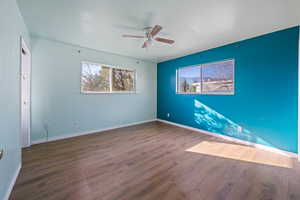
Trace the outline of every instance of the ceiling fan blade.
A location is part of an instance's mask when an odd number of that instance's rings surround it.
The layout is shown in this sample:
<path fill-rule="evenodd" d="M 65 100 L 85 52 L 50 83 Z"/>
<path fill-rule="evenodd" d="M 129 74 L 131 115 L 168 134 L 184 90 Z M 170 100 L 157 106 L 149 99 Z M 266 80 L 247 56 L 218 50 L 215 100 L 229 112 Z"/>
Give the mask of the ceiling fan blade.
<path fill-rule="evenodd" d="M 159 33 L 161 31 L 162 27 L 159 25 L 155 25 L 155 26 L 150 33 L 151 36 L 153 37 Z"/>
<path fill-rule="evenodd" d="M 145 38 L 145 36 L 131 35 L 125 34 L 121 35 L 124 37 L 133 38 Z"/>
<path fill-rule="evenodd" d="M 172 44 L 176 41 L 172 40 L 158 37 L 156 38 L 155 39 L 155 40 L 161 42 L 169 44 Z"/>

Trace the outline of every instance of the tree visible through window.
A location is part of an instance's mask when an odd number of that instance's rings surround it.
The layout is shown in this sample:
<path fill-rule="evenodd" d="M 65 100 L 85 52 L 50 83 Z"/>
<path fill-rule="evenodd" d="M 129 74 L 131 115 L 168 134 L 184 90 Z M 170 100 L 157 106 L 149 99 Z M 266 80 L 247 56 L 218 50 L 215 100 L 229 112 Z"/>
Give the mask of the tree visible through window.
<path fill-rule="evenodd" d="M 134 91 L 135 89 L 135 73 L 134 71 L 119 69 L 114 68 L 113 67 L 112 72 L 113 91 Z"/>
<path fill-rule="evenodd" d="M 234 94 L 234 60 L 228 60 L 224 61 L 218 62 L 188 67 L 184 67 L 177 70 L 177 92 L 182 93 L 219 94 Z"/>
<path fill-rule="evenodd" d="M 81 87 L 81 91 L 85 93 L 100 93 L 123 92 L 133 92 L 136 90 L 135 85 L 136 74 L 135 70 L 120 69 L 109 66 L 99 64 L 84 62 L 82 64 Z"/>

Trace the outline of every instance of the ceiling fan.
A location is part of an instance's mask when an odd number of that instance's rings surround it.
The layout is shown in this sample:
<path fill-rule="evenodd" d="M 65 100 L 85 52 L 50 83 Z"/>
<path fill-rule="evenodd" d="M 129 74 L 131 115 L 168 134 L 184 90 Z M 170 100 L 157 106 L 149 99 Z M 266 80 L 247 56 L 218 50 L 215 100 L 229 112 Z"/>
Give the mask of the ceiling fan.
<path fill-rule="evenodd" d="M 123 37 L 130 38 L 146 38 L 146 41 L 143 43 L 142 48 L 148 48 L 153 42 L 153 40 L 155 40 L 159 42 L 170 44 L 172 44 L 176 41 L 159 37 L 155 37 L 162 29 L 163 28 L 159 25 L 155 25 L 152 29 L 152 27 L 148 27 L 144 28 L 145 34 L 145 36 L 133 35 L 124 34 Z"/>

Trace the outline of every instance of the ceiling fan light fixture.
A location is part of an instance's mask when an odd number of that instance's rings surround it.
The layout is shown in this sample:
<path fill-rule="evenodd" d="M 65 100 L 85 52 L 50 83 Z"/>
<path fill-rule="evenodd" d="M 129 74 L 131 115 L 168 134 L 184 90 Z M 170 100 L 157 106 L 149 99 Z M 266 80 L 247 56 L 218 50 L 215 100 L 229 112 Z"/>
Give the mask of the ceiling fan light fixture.
<path fill-rule="evenodd" d="M 152 40 L 149 39 L 145 42 L 147 42 L 147 46 L 149 46 L 153 44 Z"/>

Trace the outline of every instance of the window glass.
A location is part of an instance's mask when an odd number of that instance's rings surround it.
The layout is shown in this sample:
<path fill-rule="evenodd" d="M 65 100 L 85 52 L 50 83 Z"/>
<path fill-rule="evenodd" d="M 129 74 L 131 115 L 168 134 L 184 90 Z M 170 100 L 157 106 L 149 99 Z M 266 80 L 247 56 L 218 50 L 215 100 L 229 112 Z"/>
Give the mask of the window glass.
<path fill-rule="evenodd" d="M 191 67 L 188 67 L 180 68 L 178 72 L 178 86 L 179 92 L 184 93 L 200 93 L 201 91 L 200 66 L 195 66 Z"/>
<path fill-rule="evenodd" d="M 134 70 L 124 69 L 111 66 L 94 63 L 82 62 L 81 86 L 81 91 L 84 93 L 105 93 L 128 92 L 136 92 L 136 71 Z"/>
<path fill-rule="evenodd" d="M 135 71 L 121 69 L 113 68 L 112 71 L 112 90 L 115 91 L 135 91 Z"/>
<path fill-rule="evenodd" d="M 196 66 L 187 67 L 179 68 L 177 71 L 177 92 L 181 93 L 185 93 L 190 94 L 188 93 L 211 94 L 234 94 L 234 59 L 219 62 L 209 63 Z"/>
<path fill-rule="evenodd" d="M 202 92 L 205 93 L 233 93 L 233 62 L 234 61 L 230 60 L 228 61 L 220 62 L 216 63 L 206 64 L 202 66 Z"/>
<path fill-rule="evenodd" d="M 97 64 L 86 63 L 82 63 L 82 83 L 81 87 L 83 92 L 109 92 L 110 90 L 110 68 L 106 66 Z"/>

